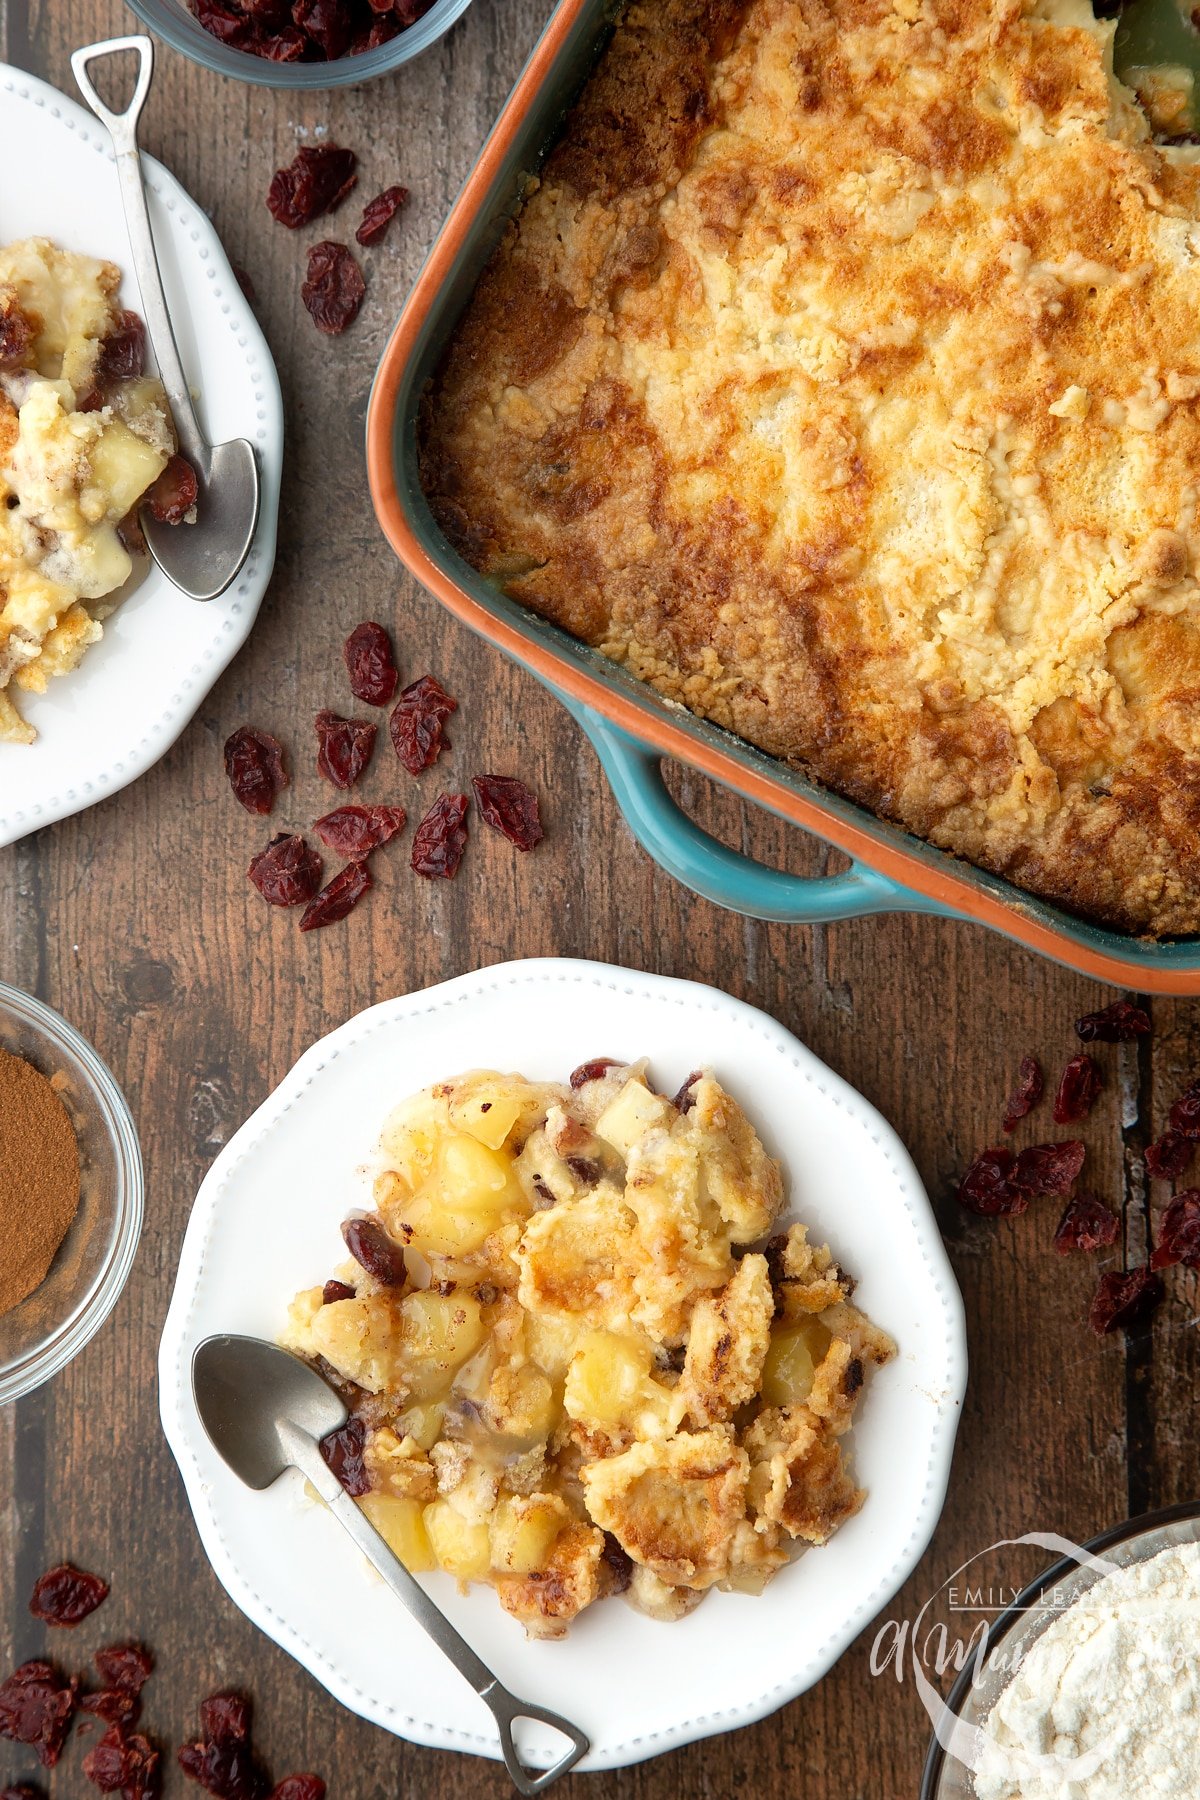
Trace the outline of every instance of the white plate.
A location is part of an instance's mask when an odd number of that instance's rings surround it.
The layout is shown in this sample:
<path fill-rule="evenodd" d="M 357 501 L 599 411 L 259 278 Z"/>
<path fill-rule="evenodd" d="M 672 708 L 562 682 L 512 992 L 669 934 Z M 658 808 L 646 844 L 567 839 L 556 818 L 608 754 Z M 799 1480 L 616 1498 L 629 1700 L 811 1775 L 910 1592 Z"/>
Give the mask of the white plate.
<path fill-rule="evenodd" d="M 19 694 L 17 704 L 40 734 L 34 746 L 0 744 L 0 846 L 81 810 L 139 777 L 170 748 L 253 626 L 274 561 L 283 443 L 282 402 L 271 354 L 208 219 L 165 168 L 147 157 L 152 223 L 177 338 L 203 427 L 213 442 L 243 435 L 257 448 L 262 482 L 262 511 L 250 557 L 230 592 L 206 605 L 187 600 L 155 567 L 104 626 L 104 636 L 72 674 L 52 681 L 44 696 Z M 53 88 L 16 69 L 0 63 L 0 169 L 26 172 L 0 180 L 0 244 L 34 234 L 119 264 L 124 273 L 123 303 L 141 310 L 112 157 L 105 134 L 89 113 Z"/>
<path fill-rule="evenodd" d="M 322 1281 L 345 1255 L 338 1226 L 349 1209 L 371 1203 L 362 1170 L 392 1104 L 430 1082 L 481 1065 L 557 1080 L 589 1056 L 650 1057 L 655 1082 L 670 1093 L 700 1061 L 713 1064 L 787 1169 L 791 1204 L 860 1281 L 855 1300 L 898 1340 L 898 1359 L 873 1376 L 852 1439 L 857 1474 L 870 1492 L 863 1508 L 823 1549 L 809 1551 L 757 1597 L 714 1594 L 681 1623 L 654 1623 L 615 1599 L 594 1606 L 558 1643 L 529 1642 L 486 1586 L 461 1597 L 445 1575 L 422 1578 L 464 1635 L 516 1693 L 566 1714 L 591 1736 L 586 1768 L 615 1768 L 763 1716 L 815 1683 L 899 1587 L 928 1543 L 942 1506 L 967 1372 L 962 1304 L 925 1194 L 905 1149 L 875 1109 L 768 1016 L 711 988 L 594 963 L 549 959 L 505 964 L 369 1009 L 313 1046 L 223 1151 L 200 1189 L 188 1229 L 160 1352 L 161 1413 L 210 1562 L 237 1605 L 352 1710 L 410 1740 L 497 1757 L 498 1743 L 485 1707 L 427 1641 L 323 1508 L 306 1502 L 294 1471 L 262 1495 L 244 1489 L 212 1450 L 194 1410 L 189 1369 L 197 1342 L 216 1332 L 277 1336 L 293 1291 Z M 547 1732 L 522 1746 L 530 1761 L 545 1767 L 560 1751 Z"/>

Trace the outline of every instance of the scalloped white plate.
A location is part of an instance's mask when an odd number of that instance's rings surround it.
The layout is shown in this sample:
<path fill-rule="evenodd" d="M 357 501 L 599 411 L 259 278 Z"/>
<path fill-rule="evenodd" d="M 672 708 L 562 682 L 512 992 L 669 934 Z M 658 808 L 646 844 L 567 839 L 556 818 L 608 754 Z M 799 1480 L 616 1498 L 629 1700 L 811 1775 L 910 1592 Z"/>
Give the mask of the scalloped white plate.
<path fill-rule="evenodd" d="M 147 157 L 151 214 L 166 291 L 184 365 L 192 383 L 202 424 L 214 441 L 245 435 L 256 447 L 262 481 L 261 516 L 248 561 L 230 592 L 204 606 L 186 598 L 154 567 L 106 623 L 102 640 L 70 675 L 51 682 L 45 696 L 19 694 L 18 707 L 40 733 L 34 746 L 0 744 L 0 846 L 83 809 L 141 776 L 172 745 L 250 632 L 273 567 L 282 464 L 283 418 L 278 378 L 266 343 L 207 217 L 165 168 Z M 137 309 L 139 302 L 110 146 L 92 115 L 47 84 L 0 63 L 0 168 L 33 172 L 0 182 L 0 243 L 35 234 L 117 263 L 125 273 L 124 301 Z"/>
<path fill-rule="evenodd" d="M 201 1187 L 189 1224 L 160 1352 L 161 1413 L 210 1562 L 237 1605 L 352 1710 L 409 1740 L 497 1757 L 489 1713 L 371 1572 L 329 1514 L 307 1502 L 294 1472 L 260 1495 L 243 1488 L 212 1451 L 194 1410 L 189 1369 L 197 1342 L 215 1331 L 277 1336 L 292 1292 L 323 1280 L 344 1254 L 338 1226 L 349 1209 L 371 1203 L 362 1170 L 392 1104 L 431 1081 L 482 1065 L 558 1080 L 588 1056 L 650 1057 L 655 1082 L 670 1093 L 698 1063 L 712 1063 L 786 1167 L 790 1203 L 860 1281 L 855 1299 L 898 1340 L 899 1357 L 872 1377 L 852 1438 L 856 1472 L 869 1491 L 864 1508 L 822 1549 L 810 1550 L 757 1597 L 714 1594 L 681 1623 L 656 1624 L 613 1599 L 594 1606 L 559 1643 L 529 1642 L 485 1586 L 463 1597 L 444 1575 L 422 1578 L 464 1635 L 516 1693 L 572 1717 L 593 1740 L 584 1768 L 615 1768 L 766 1715 L 816 1682 L 897 1590 L 927 1545 L 942 1507 L 967 1373 L 962 1303 L 919 1177 L 895 1133 L 866 1101 L 767 1015 L 705 986 L 588 962 L 548 959 L 505 964 L 370 1008 L 313 1046 L 223 1151 Z M 530 1761 L 544 1767 L 559 1753 L 548 1734 L 523 1746 Z"/>

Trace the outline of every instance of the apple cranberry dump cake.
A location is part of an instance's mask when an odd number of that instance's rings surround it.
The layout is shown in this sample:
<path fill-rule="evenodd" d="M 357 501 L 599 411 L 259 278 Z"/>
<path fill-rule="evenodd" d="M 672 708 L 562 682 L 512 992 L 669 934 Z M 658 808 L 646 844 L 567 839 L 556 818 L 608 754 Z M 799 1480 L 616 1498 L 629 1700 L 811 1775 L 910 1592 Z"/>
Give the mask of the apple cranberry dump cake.
<path fill-rule="evenodd" d="M 1076 911 L 1144 935 L 1200 929 L 1200 410 L 1200 149 L 1155 142 L 1146 110 L 1111 71 L 1112 23 L 1098 23 L 1083 0 L 665 0 L 631 5 L 475 292 L 425 402 L 422 477 L 436 518 L 467 560 L 516 597 L 681 703 L 931 841 Z M 1168 71 L 1138 78 L 1161 126 L 1182 115 Z"/>
<path fill-rule="evenodd" d="M 592 1601 L 618 1591 L 657 1619 L 681 1618 L 714 1587 L 757 1593 L 801 1546 L 822 1544 L 864 1499 L 846 1466 L 845 1439 L 869 1369 L 893 1355 L 893 1343 L 850 1303 L 852 1280 L 798 1223 L 770 1238 L 783 1204 L 782 1174 L 740 1108 L 708 1071 L 695 1074 L 672 1102 L 649 1087 L 644 1066 L 597 1062 L 577 1069 L 568 1088 L 484 1071 L 442 1083 L 401 1104 L 385 1126 L 374 1217 L 348 1219 L 342 1230 L 353 1259 L 329 1282 L 295 1297 L 284 1341 L 335 1378 L 351 1405 L 351 1423 L 323 1445 L 329 1461 L 407 1566 L 487 1582 L 532 1635 L 555 1638 Z"/>

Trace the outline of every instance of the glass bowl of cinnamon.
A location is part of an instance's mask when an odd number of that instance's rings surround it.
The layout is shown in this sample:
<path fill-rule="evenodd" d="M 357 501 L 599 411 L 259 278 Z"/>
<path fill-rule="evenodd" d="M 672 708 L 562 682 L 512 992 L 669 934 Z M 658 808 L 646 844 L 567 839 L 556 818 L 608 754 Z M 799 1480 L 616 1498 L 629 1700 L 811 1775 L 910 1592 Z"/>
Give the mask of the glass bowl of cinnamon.
<path fill-rule="evenodd" d="M 125 1100 L 109 1070 L 74 1028 L 40 1001 L 0 981 L 0 1234 L 6 1250 L 0 1261 L 0 1405 L 26 1395 L 64 1367 L 94 1335 L 112 1309 L 128 1277 L 141 1233 L 144 1198 L 142 1164 L 136 1131 Z"/>

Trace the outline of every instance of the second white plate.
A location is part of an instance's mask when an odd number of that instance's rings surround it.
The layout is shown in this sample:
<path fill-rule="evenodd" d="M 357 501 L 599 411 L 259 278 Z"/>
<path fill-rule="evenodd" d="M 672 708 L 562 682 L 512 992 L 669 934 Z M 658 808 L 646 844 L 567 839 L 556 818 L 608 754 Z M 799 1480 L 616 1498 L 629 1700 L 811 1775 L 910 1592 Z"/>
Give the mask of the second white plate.
<path fill-rule="evenodd" d="M 589 1056 L 650 1057 L 654 1081 L 671 1093 L 700 1062 L 713 1065 L 787 1171 L 790 1206 L 858 1279 L 855 1301 L 898 1340 L 899 1357 L 873 1377 L 852 1438 L 856 1473 L 869 1492 L 864 1508 L 822 1549 L 808 1552 L 757 1597 L 715 1594 L 679 1624 L 656 1624 L 613 1599 L 593 1607 L 559 1643 L 530 1642 L 485 1586 L 462 1596 L 444 1575 L 422 1577 L 458 1627 L 513 1691 L 572 1717 L 593 1741 L 585 1768 L 615 1768 L 763 1716 L 815 1683 L 902 1583 L 928 1543 L 942 1506 L 967 1372 L 962 1305 L 927 1198 L 905 1149 L 878 1112 L 770 1017 L 712 988 L 603 965 L 554 959 L 505 964 L 370 1008 L 313 1047 L 223 1151 L 202 1186 L 189 1224 L 160 1353 L 161 1412 L 210 1562 L 235 1602 L 350 1709 L 413 1741 L 498 1756 L 489 1713 L 376 1578 L 329 1515 L 306 1501 L 294 1473 L 260 1495 L 244 1489 L 212 1450 L 194 1410 L 189 1369 L 197 1342 L 217 1331 L 277 1337 L 292 1292 L 324 1280 L 344 1255 L 338 1226 L 348 1210 L 371 1204 L 362 1170 L 392 1105 L 432 1081 L 481 1065 L 556 1080 Z M 530 1761 L 544 1767 L 559 1753 L 548 1734 L 523 1746 Z"/>
<path fill-rule="evenodd" d="M 208 218 L 163 166 L 146 157 L 150 209 L 163 278 L 181 355 L 203 425 L 213 442 L 244 435 L 257 449 L 262 485 L 261 515 L 251 552 L 234 586 L 218 600 L 202 605 L 187 599 L 154 567 L 105 624 L 103 637 L 73 673 L 51 682 L 46 695 L 17 694 L 17 705 L 40 734 L 33 746 L 0 744 L 0 847 L 83 809 L 138 778 L 166 752 L 248 636 L 265 592 L 274 561 L 283 446 L 280 384 L 266 343 Z M 0 63 L 0 168 L 33 172 L 31 178 L 0 182 L 0 243 L 36 235 L 118 264 L 123 272 L 122 304 L 141 309 L 112 155 L 100 127 L 82 107 L 20 70 Z"/>

